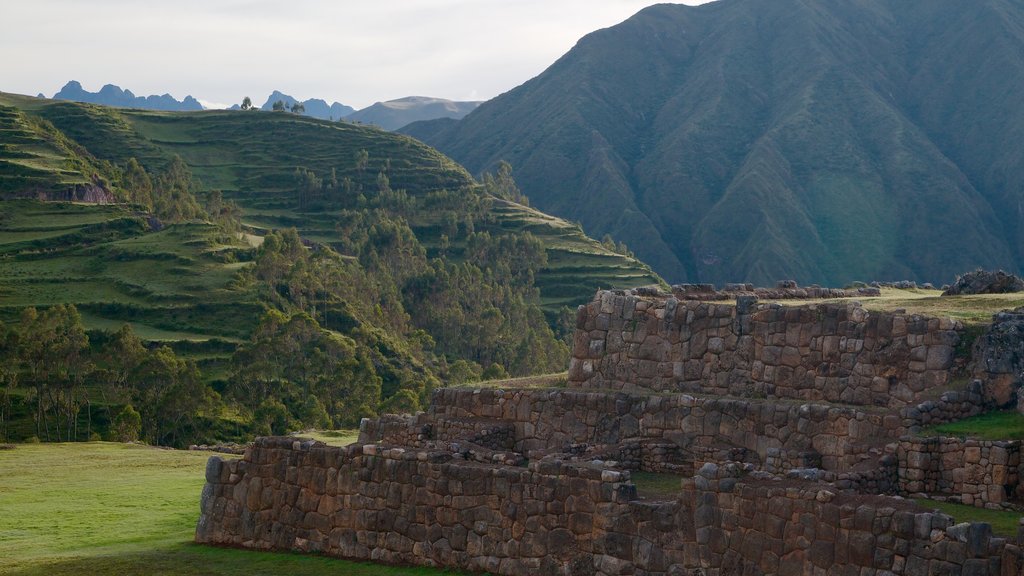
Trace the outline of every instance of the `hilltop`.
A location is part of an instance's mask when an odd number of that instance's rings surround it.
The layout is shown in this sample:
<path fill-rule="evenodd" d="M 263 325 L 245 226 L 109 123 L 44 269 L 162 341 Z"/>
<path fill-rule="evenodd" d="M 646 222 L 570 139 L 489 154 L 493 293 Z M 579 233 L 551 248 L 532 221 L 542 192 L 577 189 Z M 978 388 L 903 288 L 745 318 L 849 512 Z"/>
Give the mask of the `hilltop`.
<path fill-rule="evenodd" d="M 484 104 L 461 121 L 446 120 L 413 124 L 403 131 L 439 148 L 475 173 L 492 169 L 502 159 L 514 165 L 520 187 L 540 209 L 580 222 L 588 233 L 624 241 L 669 281 L 770 283 L 782 279 L 841 286 L 853 280 L 902 279 L 945 284 L 959 271 L 980 267 L 1020 271 L 1024 265 L 1024 236 L 1019 209 L 1024 191 L 1024 156 L 1016 143 L 1024 138 L 1024 108 L 1014 95 L 1024 91 L 1024 8 L 1008 0 L 867 0 L 859 2 L 730 0 L 693 7 L 667 4 L 649 7 L 619 25 L 589 35 L 538 77 Z"/>

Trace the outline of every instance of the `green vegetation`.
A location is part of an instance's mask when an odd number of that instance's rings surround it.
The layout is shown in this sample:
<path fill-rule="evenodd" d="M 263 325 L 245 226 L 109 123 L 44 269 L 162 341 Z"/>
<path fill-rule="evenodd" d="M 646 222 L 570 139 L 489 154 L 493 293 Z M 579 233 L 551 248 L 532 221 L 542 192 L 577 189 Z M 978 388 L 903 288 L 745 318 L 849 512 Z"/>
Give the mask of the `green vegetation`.
<path fill-rule="evenodd" d="M 46 150 L 64 160 L 36 165 L 52 187 L 15 172 L 0 195 L 0 320 L 13 327 L 10 342 L 0 352 L 11 365 L 0 400 L 3 438 L 79 439 L 124 437 L 125 422 L 114 420 L 130 407 L 142 418 L 137 433 L 145 441 L 180 446 L 309 427 L 352 426 L 363 416 L 420 409 L 441 381 L 461 382 L 564 370 L 575 306 L 589 299 L 596 288 L 657 283 L 661 280 L 633 258 L 605 248 L 571 225 L 511 201 L 522 200 L 507 164 L 480 186 L 454 162 L 412 139 L 369 128 L 310 119 L 298 114 L 171 113 L 124 110 L 0 94 L 11 129 L 0 134 L 4 150 Z M 72 310 L 81 366 L 39 373 L 21 342 L 33 341 L 26 311 Z M 115 354 L 106 350 L 113 339 L 134 352 Z M 115 204 L 53 202 L 71 199 Z"/>
<path fill-rule="evenodd" d="M 677 496 L 681 491 L 681 482 L 683 477 L 679 475 L 666 473 L 642 472 L 634 471 L 631 474 L 631 479 L 636 486 L 638 495 L 644 498 L 652 499 L 673 498 Z"/>
<path fill-rule="evenodd" d="M 0 551 L 0 573 L 14 576 L 104 574 L 140 575 L 237 576 L 292 574 L 299 576 L 346 574 L 356 576 L 428 576 L 452 573 L 432 569 L 391 567 L 294 554 L 266 553 L 197 546 L 191 543 L 198 514 L 198 502 L 209 452 L 187 452 L 121 444 L 83 443 L 19 445 L 14 450 L 0 450 Z"/>
<path fill-rule="evenodd" d="M 358 429 L 344 429 L 340 430 L 305 430 L 294 433 L 295 436 L 305 438 L 311 438 L 329 445 L 336 446 L 346 446 L 357 441 L 359 433 Z"/>
<path fill-rule="evenodd" d="M 959 421 L 935 426 L 923 431 L 922 435 L 933 436 L 937 435 L 978 438 L 984 440 L 1024 440 L 1024 415 L 1014 411 L 1002 411 L 983 414 Z"/>
<path fill-rule="evenodd" d="M 991 524 L 994 535 L 1012 539 L 1017 537 L 1019 522 L 1022 517 L 1020 512 L 991 510 L 953 503 L 924 499 L 915 501 L 918 505 L 927 508 L 933 508 L 951 516 L 958 522 L 983 522 Z"/>
<path fill-rule="evenodd" d="M 742 2 L 651 6 L 619 25 L 590 34 L 540 76 L 484 104 L 460 121 L 442 120 L 414 123 L 401 130 L 445 151 L 476 175 L 511 161 L 521 190 L 542 210 L 582 223 L 588 234 L 624 241 L 670 282 L 749 282 L 768 286 L 781 279 L 835 286 L 855 281 L 912 279 L 940 284 L 978 266 L 1019 272 L 1024 266 L 1024 232 L 1020 217 L 1022 158 L 1013 144 L 1024 134 L 1024 115 L 1018 102 L 1006 95 L 1024 91 L 1024 39 L 1016 32 L 1024 23 L 1024 12 L 1000 2 L 974 2 L 952 15 L 934 2 L 868 1 L 834 3 Z M 967 96 L 976 106 L 958 106 Z"/>

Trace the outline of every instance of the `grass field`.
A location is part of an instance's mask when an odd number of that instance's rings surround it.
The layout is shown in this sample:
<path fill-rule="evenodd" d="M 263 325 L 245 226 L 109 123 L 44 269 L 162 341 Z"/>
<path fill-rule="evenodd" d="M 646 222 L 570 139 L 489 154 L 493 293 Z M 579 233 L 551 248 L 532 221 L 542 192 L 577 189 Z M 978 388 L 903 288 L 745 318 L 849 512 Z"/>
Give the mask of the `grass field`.
<path fill-rule="evenodd" d="M 399 568 L 293 554 L 244 551 L 197 546 L 191 543 L 199 510 L 199 496 L 204 480 L 204 466 L 211 453 L 165 450 L 142 446 L 106 443 L 23 444 L 12 450 L 0 450 L 0 574 L 15 576 L 80 576 L 93 574 L 195 576 L 265 576 L 286 574 L 297 576 L 344 575 L 357 576 L 434 576 L 453 573 L 421 568 Z M 340 441 L 352 438 L 350 433 L 332 437 Z"/>
<path fill-rule="evenodd" d="M 901 310 L 909 314 L 917 314 L 935 317 L 949 317 L 970 324 L 990 323 L 993 315 L 1003 310 L 1024 306 L 1024 293 L 1006 294 L 989 294 L 958 296 L 941 296 L 940 290 L 882 288 L 880 297 L 860 297 L 838 300 L 811 300 L 803 301 L 785 300 L 779 302 L 786 305 L 793 305 L 854 300 L 860 302 L 867 310 L 891 312 Z"/>
<path fill-rule="evenodd" d="M 1013 539 L 1017 537 L 1019 522 L 1023 516 L 1019 512 L 989 510 L 966 505 L 922 499 L 914 501 L 923 508 L 933 508 L 951 516 L 959 522 L 986 522 L 992 525 L 993 533 L 997 535 Z"/>
<path fill-rule="evenodd" d="M 935 435 L 978 438 L 984 440 L 1024 440 L 1024 415 L 1014 411 L 1003 411 L 983 414 L 963 420 L 931 427 L 922 432 L 922 436 L 935 436 Z"/>

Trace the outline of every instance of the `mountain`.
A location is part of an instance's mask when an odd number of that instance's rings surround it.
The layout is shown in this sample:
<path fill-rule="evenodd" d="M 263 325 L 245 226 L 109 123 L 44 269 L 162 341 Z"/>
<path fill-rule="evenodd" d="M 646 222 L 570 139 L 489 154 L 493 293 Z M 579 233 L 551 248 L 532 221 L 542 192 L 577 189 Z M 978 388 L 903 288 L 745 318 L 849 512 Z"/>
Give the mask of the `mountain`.
<path fill-rule="evenodd" d="M 786 278 L 837 286 L 853 280 L 891 279 L 948 282 L 959 272 L 979 266 L 1020 272 L 1024 267 L 1024 139 L 1024 31 L 1024 5 L 1014 0 L 855 0 L 722 0 L 698 6 L 655 5 L 618 25 L 587 36 L 538 77 L 482 105 L 462 120 L 415 123 L 402 130 L 446 152 L 474 173 L 492 169 L 500 159 L 512 163 L 520 187 L 538 208 L 582 223 L 588 233 L 620 239 L 670 281 L 769 283 Z"/>
<path fill-rule="evenodd" d="M 388 130 L 396 130 L 413 122 L 442 118 L 461 119 L 479 106 L 480 102 L 472 101 L 453 101 L 444 99 L 418 96 L 412 96 L 384 102 L 378 102 L 345 117 L 349 121 L 375 125 Z"/>
<path fill-rule="evenodd" d="M 323 99 L 309 99 L 301 102 L 291 96 L 275 90 L 260 109 L 267 111 L 273 110 L 273 104 L 281 100 L 289 110 L 297 101 L 301 103 L 305 109 L 304 115 L 315 118 L 327 120 L 338 120 L 356 111 L 354 108 L 335 102 L 329 106 Z"/>
<path fill-rule="evenodd" d="M 203 106 L 192 96 L 187 96 L 180 102 L 169 94 L 144 96 L 137 96 L 130 91 L 111 84 L 104 85 L 99 92 L 89 92 L 84 89 L 79 82 L 72 80 L 53 96 L 53 100 L 66 100 L 98 104 L 117 107 L 172 111 L 196 111 L 203 110 Z"/>

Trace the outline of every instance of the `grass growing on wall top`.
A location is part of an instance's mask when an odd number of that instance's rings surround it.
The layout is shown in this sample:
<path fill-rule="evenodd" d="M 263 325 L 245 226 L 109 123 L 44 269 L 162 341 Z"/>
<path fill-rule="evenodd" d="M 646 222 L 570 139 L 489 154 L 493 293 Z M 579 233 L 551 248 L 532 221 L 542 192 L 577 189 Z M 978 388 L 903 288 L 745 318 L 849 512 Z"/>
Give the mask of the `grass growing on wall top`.
<path fill-rule="evenodd" d="M 963 296 L 941 296 L 940 290 L 882 288 L 880 297 L 859 297 L 830 300 L 783 300 L 778 302 L 787 306 L 832 302 L 859 301 L 868 311 L 891 312 L 902 310 L 908 314 L 918 314 L 933 317 L 949 317 L 967 324 L 990 324 L 993 315 L 1003 310 L 1024 306 L 1024 293 L 967 295 Z"/>
<path fill-rule="evenodd" d="M 1016 538 L 1021 514 L 1013 511 L 991 510 L 966 505 L 922 499 L 914 501 L 920 506 L 926 508 L 933 508 L 951 516 L 958 522 L 983 522 L 991 524 L 994 535 L 1010 538 Z"/>
<path fill-rule="evenodd" d="M 284 553 L 267 553 L 207 547 L 192 544 L 206 462 L 212 453 L 165 450 L 142 446 L 106 443 L 80 444 L 26 444 L 0 453 L 0 574 L 15 576 L 77 576 L 94 574 L 191 576 L 195 575 L 242 576 L 265 575 L 436 576 L 455 573 L 423 568 L 400 568 Z"/>
<path fill-rule="evenodd" d="M 1024 415 L 1014 411 L 1001 411 L 982 414 L 960 421 L 940 425 L 928 428 L 922 435 L 931 436 L 935 435 L 976 438 L 983 440 L 1024 440 Z"/>

